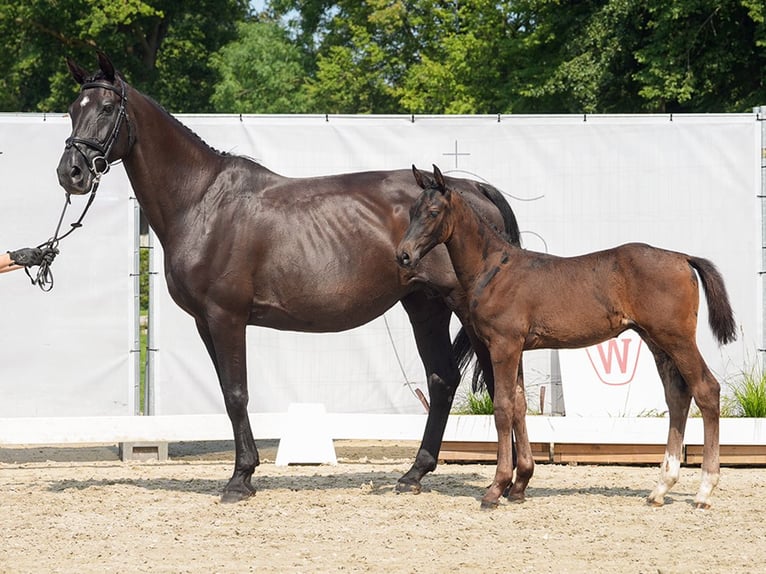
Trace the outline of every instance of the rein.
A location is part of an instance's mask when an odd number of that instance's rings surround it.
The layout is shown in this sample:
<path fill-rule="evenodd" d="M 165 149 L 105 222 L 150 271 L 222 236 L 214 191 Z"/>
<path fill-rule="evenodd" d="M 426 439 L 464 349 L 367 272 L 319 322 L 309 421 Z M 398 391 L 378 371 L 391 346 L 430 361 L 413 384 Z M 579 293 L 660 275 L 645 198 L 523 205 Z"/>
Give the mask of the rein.
<path fill-rule="evenodd" d="M 107 159 L 112 148 L 119 135 L 123 121 L 127 124 L 129 137 L 132 145 L 132 134 L 126 110 L 127 97 L 125 93 L 125 82 L 121 80 L 120 91 L 110 83 L 96 81 L 84 83 L 81 87 L 81 91 L 92 88 L 103 88 L 114 92 L 121 96 L 117 120 L 111 132 L 104 143 L 95 140 L 70 136 L 65 142 L 65 149 L 73 148 L 79 152 L 86 161 L 89 171 L 94 175 L 89 192 L 90 196 L 80 216 L 67 232 L 59 236 L 64 217 L 68 207 L 71 203 L 71 194 L 66 192 L 65 202 L 55 232 L 51 238 L 36 247 L 40 249 L 47 249 L 58 250 L 59 242 L 81 227 L 83 219 L 94 201 L 101 177 L 109 171 L 111 165 Z M 28 267 L 24 267 L 25 272 L 30 279 L 32 284 L 39 286 L 42 291 L 47 292 L 52 290 L 54 281 L 50 263 L 44 260 L 40 263 L 36 276 L 32 276 Z M 91 160 L 78 145 L 90 147 L 100 153 Z"/>

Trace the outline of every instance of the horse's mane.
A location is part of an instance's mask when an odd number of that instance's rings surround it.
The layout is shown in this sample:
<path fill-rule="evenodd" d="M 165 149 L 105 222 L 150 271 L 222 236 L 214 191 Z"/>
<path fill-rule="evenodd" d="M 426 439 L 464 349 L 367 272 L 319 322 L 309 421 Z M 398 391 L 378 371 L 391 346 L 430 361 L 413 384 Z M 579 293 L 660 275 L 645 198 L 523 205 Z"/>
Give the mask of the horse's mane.
<path fill-rule="evenodd" d="M 228 156 L 232 155 L 227 152 L 221 151 L 213 147 L 195 132 L 190 128 L 179 120 L 164 107 L 153 98 L 145 93 L 141 92 L 142 95 L 159 109 L 174 123 L 179 126 L 195 139 L 202 144 L 208 149 L 214 153 L 221 156 Z M 92 76 L 86 79 L 86 82 L 105 81 L 109 81 L 103 71 L 99 70 Z M 117 77 L 125 84 L 129 85 L 121 73 L 116 72 Z"/>
<path fill-rule="evenodd" d="M 167 111 L 167 109 L 151 97 L 142 93 L 142 95 L 161 110 L 172 122 L 179 126 L 195 139 L 202 144 L 208 149 L 214 153 L 221 156 L 228 156 L 232 155 L 227 152 L 219 150 L 213 147 L 200 136 L 171 113 Z"/>

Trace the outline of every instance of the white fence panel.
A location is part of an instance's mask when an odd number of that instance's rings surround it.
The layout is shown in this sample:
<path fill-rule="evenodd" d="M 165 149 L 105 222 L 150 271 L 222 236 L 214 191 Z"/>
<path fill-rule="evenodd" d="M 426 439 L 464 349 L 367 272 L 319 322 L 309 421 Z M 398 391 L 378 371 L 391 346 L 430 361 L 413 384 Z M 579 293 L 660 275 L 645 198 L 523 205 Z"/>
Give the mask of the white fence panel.
<path fill-rule="evenodd" d="M 130 415 L 134 414 L 135 376 L 133 345 L 134 324 L 133 297 L 134 209 L 129 185 L 122 169 L 116 166 L 106 177 L 81 228 L 62 241 L 59 255 L 52 265 L 55 282 L 51 292 L 44 293 L 32 285 L 22 270 L 0 275 L 0 312 L 2 319 L 0 348 L 0 417 L 60 417 Z M 4 182 L 0 200 L 0 247 L 3 251 L 36 245 L 52 237 L 64 203 L 64 193 L 57 180 L 56 167 L 71 129 L 68 116 L 19 115 L 0 114 L 0 180 Z M 81 214 L 87 198 L 73 197 L 62 227 L 62 233 Z"/>
<path fill-rule="evenodd" d="M 243 116 L 187 116 L 180 118 L 215 148 L 252 157 L 276 172 L 297 177 L 376 169 L 440 166 L 447 173 L 486 180 L 506 192 L 518 218 L 526 248 L 570 256 L 631 241 L 640 241 L 709 258 L 719 266 L 726 280 L 740 330 L 739 342 L 720 349 L 709 332 L 704 300 L 700 310 L 699 344 L 714 373 L 724 380 L 754 365 L 761 335 L 759 266 L 760 262 L 760 127 L 755 114 L 693 116 L 601 116 L 405 117 Z M 285 411 L 289 402 L 323 402 L 329 412 L 392 413 L 422 412 L 405 380 L 426 387 L 405 314 L 397 307 L 383 318 L 355 331 L 332 335 L 285 334 L 253 327 L 249 331 L 248 356 L 252 412 Z M 190 319 L 171 302 L 161 278 L 157 293 L 156 414 L 223 413 L 222 398 L 209 360 Z M 528 388 L 551 384 L 550 351 L 525 354 Z M 388 338 L 390 329 L 401 361 L 401 368 Z M 575 389 L 579 383 L 575 377 L 562 383 Z"/>

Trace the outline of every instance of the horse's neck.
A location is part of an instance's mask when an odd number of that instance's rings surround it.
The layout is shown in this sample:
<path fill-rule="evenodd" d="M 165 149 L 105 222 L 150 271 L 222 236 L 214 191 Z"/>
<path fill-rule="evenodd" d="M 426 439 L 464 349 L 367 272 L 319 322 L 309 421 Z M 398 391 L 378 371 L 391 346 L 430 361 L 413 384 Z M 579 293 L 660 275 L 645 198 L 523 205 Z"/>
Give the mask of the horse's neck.
<path fill-rule="evenodd" d="M 135 141 L 130 153 L 126 156 L 123 163 L 137 198 L 150 224 L 162 240 L 171 218 L 178 219 L 181 212 L 199 203 L 211 181 L 218 173 L 221 156 L 152 101 L 133 90 L 131 94 L 133 106 L 130 115 Z"/>
<path fill-rule="evenodd" d="M 487 269 L 489 255 L 502 251 L 510 251 L 516 249 L 511 245 L 502 239 L 496 231 L 474 211 L 463 198 L 456 194 L 452 200 L 452 210 L 453 226 L 451 235 L 445 243 L 458 279 L 466 291 L 470 291 L 473 283 L 480 281 L 483 274 Z"/>

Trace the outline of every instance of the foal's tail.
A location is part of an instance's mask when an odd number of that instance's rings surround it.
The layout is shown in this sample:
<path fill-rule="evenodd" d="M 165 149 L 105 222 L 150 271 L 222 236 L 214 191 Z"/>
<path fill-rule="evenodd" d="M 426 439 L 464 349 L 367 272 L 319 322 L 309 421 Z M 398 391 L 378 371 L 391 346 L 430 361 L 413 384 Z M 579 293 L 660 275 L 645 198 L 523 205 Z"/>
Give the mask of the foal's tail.
<path fill-rule="evenodd" d="M 504 223 L 503 231 L 508 241 L 514 245 L 520 247 L 520 231 L 516 217 L 510 205 L 501 191 L 491 185 L 483 183 L 478 183 L 478 187 L 481 192 L 489 201 L 493 203 L 500 213 Z M 453 343 L 452 349 L 462 375 L 469 366 L 474 355 L 472 347 L 464 328 L 461 328 Z M 475 393 L 486 387 L 483 374 L 477 362 L 476 364 L 472 388 Z"/>
<path fill-rule="evenodd" d="M 707 259 L 688 256 L 688 262 L 697 272 L 703 285 L 708 306 L 710 327 L 720 344 L 726 344 L 736 340 L 736 326 L 732 310 L 722 276 L 713 263 Z"/>

